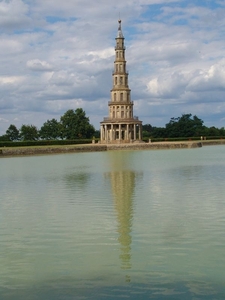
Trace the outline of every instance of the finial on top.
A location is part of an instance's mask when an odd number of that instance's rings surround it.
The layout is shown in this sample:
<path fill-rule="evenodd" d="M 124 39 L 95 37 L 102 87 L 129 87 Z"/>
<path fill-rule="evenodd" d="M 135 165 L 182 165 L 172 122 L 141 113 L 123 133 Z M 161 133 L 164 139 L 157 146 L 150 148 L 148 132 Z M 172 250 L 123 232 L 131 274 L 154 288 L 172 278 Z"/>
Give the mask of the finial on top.
<path fill-rule="evenodd" d="M 121 19 L 119 19 L 118 22 L 119 24 L 118 29 L 118 33 L 117 38 L 123 38 L 123 36 L 121 26 Z"/>

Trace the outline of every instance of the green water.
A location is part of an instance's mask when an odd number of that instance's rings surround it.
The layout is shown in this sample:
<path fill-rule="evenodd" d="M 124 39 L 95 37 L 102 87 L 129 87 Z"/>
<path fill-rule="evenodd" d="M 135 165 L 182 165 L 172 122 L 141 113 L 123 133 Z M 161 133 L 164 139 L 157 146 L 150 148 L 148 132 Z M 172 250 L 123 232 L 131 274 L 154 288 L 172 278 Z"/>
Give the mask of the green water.
<path fill-rule="evenodd" d="M 196 149 L 145 151 L 113 151 L 94 153 L 82 153 L 44 156 L 0 158 L 0 300 L 22 300 L 108 299 L 225 299 L 225 146 L 215 146 Z"/>

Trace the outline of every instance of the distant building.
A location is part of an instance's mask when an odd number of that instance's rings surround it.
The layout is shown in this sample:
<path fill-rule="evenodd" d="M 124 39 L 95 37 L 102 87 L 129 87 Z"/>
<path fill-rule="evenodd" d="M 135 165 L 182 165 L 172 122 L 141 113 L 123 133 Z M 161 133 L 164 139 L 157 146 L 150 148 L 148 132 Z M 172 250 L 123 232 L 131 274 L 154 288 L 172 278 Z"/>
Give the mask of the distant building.
<path fill-rule="evenodd" d="M 121 27 L 121 19 L 117 22 L 119 23 L 118 32 L 116 39 L 115 53 L 114 70 L 112 75 L 113 77 L 113 87 L 111 91 L 111 101 L 108 102 L 109 112 L 109 116 L 105 118 L 101 123 L 101 143 L 127 143 L 134 142 L 142 140 L 142 122 L 135 116 L 133 116 L 133 101 L 131 101 L 131 97 L 128 82 L 128 73 L 126 69 L 125 50 L 123 33 Z"/>

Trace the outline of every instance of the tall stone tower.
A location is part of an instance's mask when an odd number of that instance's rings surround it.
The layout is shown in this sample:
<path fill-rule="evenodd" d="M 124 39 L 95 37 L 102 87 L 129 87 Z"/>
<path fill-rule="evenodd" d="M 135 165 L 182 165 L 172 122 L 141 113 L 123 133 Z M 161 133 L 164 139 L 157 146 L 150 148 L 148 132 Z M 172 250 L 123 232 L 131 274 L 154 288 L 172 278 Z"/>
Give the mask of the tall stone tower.
<path fill-rule="evenodd" d="M 116 39 L 115 53 L 114 70 L 112 74 L 113 78 L 113 87 L 111 91 L 111 101 L 108 102 L 109 112 L 109 116 L 105 118 L 101 123 L 101 143 L 129 143 L 139 141 L 139 143 L 142 139 L 142 122 L 135 116 L 133 116 L 133 101 L 131 101 L 131 97 L 128 82 L 128 73 L 126 69 L 124 38 L 121 27 L 121 20 L 119 20 L 118 33 Z"/>

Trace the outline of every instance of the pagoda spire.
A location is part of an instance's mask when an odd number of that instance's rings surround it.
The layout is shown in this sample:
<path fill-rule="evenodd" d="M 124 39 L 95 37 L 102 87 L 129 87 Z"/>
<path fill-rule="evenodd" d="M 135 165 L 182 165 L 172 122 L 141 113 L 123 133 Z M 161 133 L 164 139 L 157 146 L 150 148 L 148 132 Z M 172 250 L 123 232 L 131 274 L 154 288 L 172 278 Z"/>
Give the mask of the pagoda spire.
<path fill-rule="evenodd" d="M 125 38 L 123 36 L 121 24 L 122 21 L 119 19 L 118 22 L 119 23 L 118 27 L 118 31 L 117 38 Z"/>

